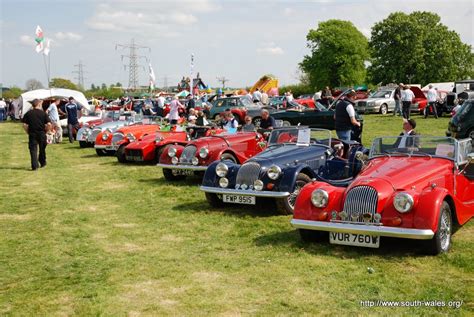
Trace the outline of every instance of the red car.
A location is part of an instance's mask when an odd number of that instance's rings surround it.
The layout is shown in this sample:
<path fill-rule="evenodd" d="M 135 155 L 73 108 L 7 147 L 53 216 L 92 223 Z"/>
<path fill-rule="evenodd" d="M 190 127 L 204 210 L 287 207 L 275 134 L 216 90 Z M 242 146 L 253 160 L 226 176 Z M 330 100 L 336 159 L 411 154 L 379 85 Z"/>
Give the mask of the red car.
<path fill-rule="evenodd" d="M 162 152 L 166 145 L 172 144 L 185 146 L 190 140 L 213 135 L 214 134 L 222 133 L 223 129 L 217 129 L 206 127 L 189 127 L 184 131 L 157 131 L 156 133 L 145 136 L 139 140 L 132 142 L 125 147 L 124 157 L 117 156 L 120 162 L 134 161 L 135 162 L 150 162 L 157 163 Z"/>
<path fill-rule="evenodd" d="M 412 112 L 417 112 L 423 115 L 424 114 L 424 110 L 427 105 L 427 99 L 425 95 L 422 90 L 418 87 L 414 86 L 410 86 L 410 90 L 414 93 L 415 97 L 412 102 L 412 104 L 410 110 Z"/>
<path fill-rule="evenodd" d="M 94 146 L 98 155 L 112 154 L 123 155 L 124 148 L 131 142 L 150 134 L 153 134 L 159 130 L 160 130 L 160 125 L 156 123 L 146 124 L 142 124 L 140 123 L 122 127 L 117 130 L 113 133 L 108 130 L 102 132 L 97 135 Z"/>
<path fill-rule="evenodd" d="M 348 187 L 341 187 L 329 182 L 314 181 L 303 188 L 297 198 L 292 225 L 298 229 L 303 240 L 326 238 L 329 231 L 329 243 L 364 247 L 378 248 L 382 237 L 390 237 L 422 240 L 425 252 L 435 255 L 450 250 L 452 234 L 457 227 L 466 223 L 474 214 L 474 155 L 471 139 L 458 140 L 446 137 L 414 136 L 416 137 L 387 137 L 375 139 L 367 162 L 362 171 Z"/>
<path fill-rule="evenodd" d="M 254 132 L 240 132 L 235 134 L 219 134 L 209 137 L 205 137 L 189 142 L 186 146 L 180 145 L 170 145 L 166 147 L 160 157 L 158 166 L 163 168 L 163 174 L 167 180 L 180 180 L 189 175 L 199 174 L 203 175 L 209 164 L 217 160 L 229 160 L 239 164 L 261 152 L 267 146 L 264 138 L 260 133 Z"/>

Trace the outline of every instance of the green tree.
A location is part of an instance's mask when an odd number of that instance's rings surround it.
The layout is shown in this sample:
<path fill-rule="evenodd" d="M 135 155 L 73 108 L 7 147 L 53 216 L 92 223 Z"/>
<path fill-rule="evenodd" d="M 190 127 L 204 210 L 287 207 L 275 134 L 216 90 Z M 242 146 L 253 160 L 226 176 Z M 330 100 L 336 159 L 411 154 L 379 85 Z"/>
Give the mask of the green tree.
<path fill-rule="evenodd" d="M 94 91 L 95 90 L 97 89 L 95 85 L 93 84 L 91 84 L 91 86 L 90 90 Z"/>
<path fill-rule="evenodd" d="M 391 14 L 384 20 L 375 24 L 372 29 L 369 46 L 372 54 L 371 64 L 368 69 L 369 75 L 373 83 L 406 82 L 425 84 L 431 82 L 441 82 L 462 79 L 472 74 L 473 64 L 473 56 L 470 45 L 462 43 L 458 34 L 450 30 L 440 22 L 440 18 L 437 14 L 429 12 L 414 12 L 408 15 L 401 12 L 396 12 Z"/>
<path fill-rule="evenodd" d="M 107 90 L 107 85 L 104 83 L 102 83 L 101 88 L 103 90 Z"/>
<path fill-rule="evenodd" d="M 307 46 L 311 51 L 311 55 L 306 55 L 300 64 L 301 70 L 308 75 L 309 82 L 311 86 L 317 89 L 321 89 L 328 85 L 332 87 L 341 86 L 351 86 L 365 82 L 366 72 L 364 62 L 368 60 L 369 56 L 368 47 L 368 41 L 362 33 L 349 21 L 337 20 L 333 19 L 320 23 L 317 29 L 311 29 L 307 35 Z"/>
<path fill-rule="evenodd" d="M 3 98 L 10 99 L 15 99 L 19 97 L 23 92 L 21 89 L 21 88 L 13 86 L 9 90 L 3 91 Z"/>
<path fill-rule="evenodd" d="M 69 80 L 61 78 L 52 78 L 50 82 L 50 87 L 55 88 L 63 88 L 68 89 L 77 90 L 77 86 Z"/>

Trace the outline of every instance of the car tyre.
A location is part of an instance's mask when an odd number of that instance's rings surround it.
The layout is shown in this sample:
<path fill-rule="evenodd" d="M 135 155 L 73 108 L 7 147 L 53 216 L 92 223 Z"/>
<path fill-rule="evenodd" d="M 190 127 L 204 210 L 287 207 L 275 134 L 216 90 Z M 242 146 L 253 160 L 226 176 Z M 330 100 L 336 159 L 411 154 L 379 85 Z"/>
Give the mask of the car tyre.
<path fill-rule="evenodd" d="M 121 145 L 116 152 L 116 155 L 118 162 L 122 163 L 126 163 L 127 162 L 125 154 L 125 145 Z"/>
<path fill-rule="evenodd" d="M 96 149 L 96 152 L 98 156 L 105 156 L 107 155 L 107 151 L 106 151 L 102 149 Z"/>
<path fill-rule="evenodd" d="M 380 114 L 385 115 L 388 113 L 388 108 L 387 104 L 382 104 L 380 107 L 380 111 L 379 109 Z"/>
<path fill-rule="evenodd" d="M 298 229 L 300 236 L 302 241 L 307 242 L 323 242 L 328 241 L 328 232 L 319 231 L 303 229 Z"/>
<path fill-rule="evenodd" d="M 163 168 L 163 174 L 166 180 L 171 181 L 180 181 L 185 179 L 187 177 L 184 175 L 177 175 L 173 174 L 173 170 L 171 169 Z"/>
<path fill-rule="evenodd" d="M 85 141 L 79 141 L 79 144 L 80 148 L 86 148 L 88 147 L 88 143 Z"/>
<path fill-rule="evenodd" d="M 288 121 L 283 121 L 282 126 L 285 127 L 290 127 L 291 125 L 292 124 Z"/>
<path fill-rule="evenodd" d="M 224 201 L 223 203 L 222 199 L 219 199 L 218 195 L 214 193 L 207 193 L 207 192 L 205 193 L 206 199 L 211 207 L 217 208 L 225 206 L 224 205 Z"/>
<path fill-rule="evenodd" d="M 451 245 L 451 240 L 453 228 L 451 207 L 449 205 L 446 201 L 443 201 L 439 213 L 437 230 L 434 236 L 431 240 L 427 241 L 427 246 L 426 250 L 428 254 L 432 255 L 436 255 L 448 252 Z"/>
<path fill-rule="evenodd" d="M 467 137 L 472 139 L 474 142 L 474 129 L 470 129 L 467 134 Z"/>
<path fill-rule="evenodd" d="M 303 186 L 311 182 L 311 178 L 307 175 L 303 173 L 299 173 L 297 176 L 294 190 L 287 198 L 281 199 L 277 199 L 276 202 L 277 207 L 278 211 L 284 214 L 293 214 L 295 201 L 296 201 L 296 198 L 300 191 Z"/>
<path fill-rule="evenodd" d="M 223 153 L 225 154 L 222 154 L 220 159 L 223 161 L 225 160 L 229 160 L 236 164 L 238 163 L 237 159 L 232 154 L 228 153 Z"/>

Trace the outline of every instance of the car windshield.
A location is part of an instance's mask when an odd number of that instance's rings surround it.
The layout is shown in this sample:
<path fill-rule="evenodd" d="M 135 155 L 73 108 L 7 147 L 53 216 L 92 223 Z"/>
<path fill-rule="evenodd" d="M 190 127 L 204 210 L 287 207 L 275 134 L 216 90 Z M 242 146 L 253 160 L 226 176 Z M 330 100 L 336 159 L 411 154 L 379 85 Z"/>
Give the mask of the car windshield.
<path fill-rule="evenodd" d="M 455 117 L 462 118 L 471 110 L 472 106 L 472 102 L 470 101 L 465 101 L 459 110 L 457 112 Z"/>
<path fill-rule="evenodd" d="M 391 91 L 385 90 L 380 90 L 382 91 L 378 91 L 374 93 L 374 94 L 369 97 L 371 98 L 387 98 L 386 95 L 390 96 L 391 95 Z"/>
<path fill-rule="evenodd" d="M 269 145 L 286 144 L 294 144 L 303 146 L 307 146 L 311 144 L 320 144 L 325 145 L 329 147 L 331 143 L 331 133 L 329 130 L 319 129 L 312 129 L 305 127 L 286 127 L 284 128 L 279 128 L 272 131 L 269 140 Z"/>
<path fill-rule="evenodd" d="M 429 156 L 445 158 L 461 163 L 465 161 L 467 156 L 472 150 L 472 144 L 469 139 L 460 141 L 453 138 L 447 137 L 417 136 L 400 136 L 396 137 L 387 137 L 377 138 L 373 141 L 370 152 L 370 157 L 372 158 L 378 156 L 385 155 L 394 156 L 398 155 L 402 156 L 406 155 L 421 156 Z"/>

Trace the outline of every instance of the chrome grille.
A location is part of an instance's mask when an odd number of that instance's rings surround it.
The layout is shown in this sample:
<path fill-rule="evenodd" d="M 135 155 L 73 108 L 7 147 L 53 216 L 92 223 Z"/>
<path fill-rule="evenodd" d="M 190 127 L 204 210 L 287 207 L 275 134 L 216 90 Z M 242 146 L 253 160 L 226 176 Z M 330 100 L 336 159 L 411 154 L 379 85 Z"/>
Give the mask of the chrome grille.
<path fill-rule="evenodd" d="M 377 208 L 378 198 L 377 191 L 373 188 L 369 186 L 358 186 L 351 189 L 348 193 L 345 200 L 343 209 L 347 214 L 348 216 L 346 220 L 353 222 L 364 222 L 363 214 L 370 214 L 371 218 L 370 222 L 374 222 L 374 216 Z"/>
<path fill-rule="evenodd" d="M 180 163 L 187 163 L 185 164 L 191 163 L 193 157 L 195 157 L 197 150 L 196 146 L 192 145 L 188 146 L 186 146 L 183 151 L 180 158 Z"/>
<path fill-rule="evenodd" d="M 98 134 L 102 132 L 102 129 L 100 128 L 94 128 L 88 138 L 88 141 L 94 143 L 98 135 Z"/>
<path fill-rule="evenodd" d="M 248 186 L 252 185 L 253 186 L 255 179 L 256 181 L 259 177 L 260 171 L 260 166 L 258 163 L 254 162 L 250 162 L 243 164 L 240 168 L 237 174 L 236 183 L 240 185 L 245 184 Z"/>

